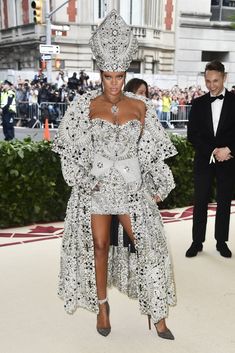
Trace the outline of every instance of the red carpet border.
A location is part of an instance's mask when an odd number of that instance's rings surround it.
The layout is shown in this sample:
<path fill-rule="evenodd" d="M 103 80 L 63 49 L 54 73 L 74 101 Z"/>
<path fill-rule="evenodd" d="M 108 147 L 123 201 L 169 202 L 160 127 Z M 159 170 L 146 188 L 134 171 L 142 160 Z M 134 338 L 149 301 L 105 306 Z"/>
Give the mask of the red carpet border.
<path fill-rule="evenodd" d="M 27 227 L 7 229 L 0 230 L 0 247 L 3 247 L 13 245 L 19 245 L 34 242 L 55 239 L 61 238 L 63 234 L 63 222 L 52 225 L 45 224 L 39 225 L 32 225 Z M 188 207 L 183 209 L 177 210 L 161 210 L 161 214 L 164 223 L 177 222 L 191 220 L 192 218 L 193 207 Z M 214 203 L 209 205 L 208 210 L 208 217 L 214 217 L 216 212 L 216 203 Z M 235 201 L 233 201 L 231 209 L 231 214 L 235 213 Z"/>
<path fill-rule="evenodd" d="M 18 227 L 17 232 L 11 231 L 9 229 L 3 230 L 0 231 L 0 247 L 8 246 L 13 245 L 17 245 L 34 242 L 54 239 L 58 239 L 58 238 L 62 237 L 63 231 L 63 224 L 61 221 L 61 227 L 57 227 L 45 225 L 40 225 L 25 227 L 19 228 Z"/>

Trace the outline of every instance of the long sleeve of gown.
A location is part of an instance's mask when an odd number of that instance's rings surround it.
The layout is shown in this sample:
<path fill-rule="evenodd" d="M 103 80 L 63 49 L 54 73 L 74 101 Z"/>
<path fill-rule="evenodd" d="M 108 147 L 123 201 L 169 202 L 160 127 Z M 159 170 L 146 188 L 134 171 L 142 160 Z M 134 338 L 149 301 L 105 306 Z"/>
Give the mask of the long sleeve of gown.
<path fill-rule="evenodd" d="M 148 189 L 150 192 L 152 196 L 158 195 L 162 201 L 168 196 L 170 192 L 174 189 L 175 185 L 173 175 L 170 169 L 167 164 L 162 161 L 157 161 L 153 166 L 150 173 L 146 176 L 146 180 L 148 185 Z"/>
<path fill-rule="evenodd" d="M 83 112 L 82 101 L 80 104 L 76 101 L 71 104 L 62 120 L 57 133 L 53 142 L 52 150 L 60 155 L 62 171 L 63 176 L 66 182 L 70 186 L 79 186 L 83 188 L 93 189 L 93 187 L 97 184 L 97 180 L 90 174 L 91 164 L 91 138 L 88 119 L 81 119 L 81 112 Z"/>
<path fill-rule="evenodd" d="M 69 186 L 72 186 L 79 185 L 80 187 L 93 189 L 93 188 L 97 183 L 97 181 L 95 177 L 90 174 L 88 174 L 86 169 L 81 165 L 77 163 L 76 162 L 76 152 L 74 152 L 74 155 L 68 156 L 70 157 L 63 155 L 61 157 L 61 162 L 62 172 L 64 179 Z"/>
<path fill-rule="evenodd" d="M 143 180 L 146 185 L 147 190 L 150 192 L 151 196 L 159 195 L 163 201 L 175 186 L 174 179 L 171 171 L 167 164 L 163 161 L 168 158 L 177 154 L 176 149 L 172 143 L 169 136 L 162 126 L 158 119 L 153 105 L 150 100 L 145 100 L 147 110 L 146 111 L 145 124 L 142 136 L 139 142 L 139 158 L 142 170 Z"/>

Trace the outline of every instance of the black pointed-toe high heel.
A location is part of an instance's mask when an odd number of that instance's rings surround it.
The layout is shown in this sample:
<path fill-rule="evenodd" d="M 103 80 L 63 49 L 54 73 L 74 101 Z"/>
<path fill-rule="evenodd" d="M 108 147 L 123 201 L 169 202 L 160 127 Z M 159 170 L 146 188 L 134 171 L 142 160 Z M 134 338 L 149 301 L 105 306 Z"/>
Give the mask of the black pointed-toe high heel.
<path fill-rule="evenodd" d="M 102 327 L 97 327 L 97 332 L 101 335 L 105 337 L 108 336 L 111 331 L 111 327 L 109 327 L 105 328 L 107 327 L 100 328 Z M 106 298 L 102 300 L 98 300 L 99 305 L 105 304 L 106 306 L 106 311 L 108 316 L 109 316 L 110 310 L 109 304 L 108 302 L 108 298 Z"/>
<path fill-rule="evenodd" d="M 155 326 L 158 336 L 164 339 L 173 340 L 175 339 L 174 336 L 171 331 L 167 328 L 168 329 L 162 332 L 159 332 L 157 329 L 157 328 L 156 324 L 153 325 Z M 149 330 L 151 330 L 151 315 L 148 315 L 148 322 Z"/>

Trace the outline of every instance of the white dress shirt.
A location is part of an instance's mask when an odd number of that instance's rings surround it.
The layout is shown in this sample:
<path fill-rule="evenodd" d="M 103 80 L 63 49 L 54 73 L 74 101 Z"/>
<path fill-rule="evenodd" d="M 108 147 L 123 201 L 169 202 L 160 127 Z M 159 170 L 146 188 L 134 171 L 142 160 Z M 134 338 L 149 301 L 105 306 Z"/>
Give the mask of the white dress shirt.
<path fill-rule="evenodd" d="M 216 99 L 215 101 L 211 103 L 212 116 L 212 120 L 213 124 L 214 135 L 216 135 L 217 130 L 221 113 L 224 100 L 225 99 Z M 213 154 L 214 151 L 213 151 L 210 157 L 209 163 L 215 163 L 215 158 Z M 223 94 L 224 97 L 225 95 L 225 87 L 222 92 L 219 94 Z M 209 96 L 213 97 L 212 95 Z"/>
<path fill-rule="evenodd" d="M 213 124 L 214 135 L 216 135 L 217 130 L 221 113 L 222 108 L 224 100 L 225 99 L 216 99 L 215 101 L 211 103 L 212 114 L 212 118 Z M 225 87 L 222 92 L 219 94 L 223 94 L 224 97 L 225 95 Z M 213 97 L 212 94 L 211 97 Z"/>

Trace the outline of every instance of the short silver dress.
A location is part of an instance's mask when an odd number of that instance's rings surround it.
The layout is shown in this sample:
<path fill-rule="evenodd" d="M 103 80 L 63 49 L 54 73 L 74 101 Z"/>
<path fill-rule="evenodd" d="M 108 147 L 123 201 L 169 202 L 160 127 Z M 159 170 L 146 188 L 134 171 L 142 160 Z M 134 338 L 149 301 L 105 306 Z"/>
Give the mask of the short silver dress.
<path fill-rule="evenodd" d="M 96 171 L 95 173 L 98 180 L 98 185 L 92 193 L 91 214 L 108 214 L 113 215 L 129 213 L 127 196 L 130 189 L 137 190 L 141 184 L 141 178 L 138 178 L 138 167 L 137 146 L 141 131 L 141 124 L 139 120 L 135 119 L 129 121 L 121 125 L 117 125 L 100 118 L 95 118 L 91 120 L 92 126 L 92 136 L 94 155 L 93 164 L 95 164 Z M 134 169 L 132 165 L 135 160 Z"/>

